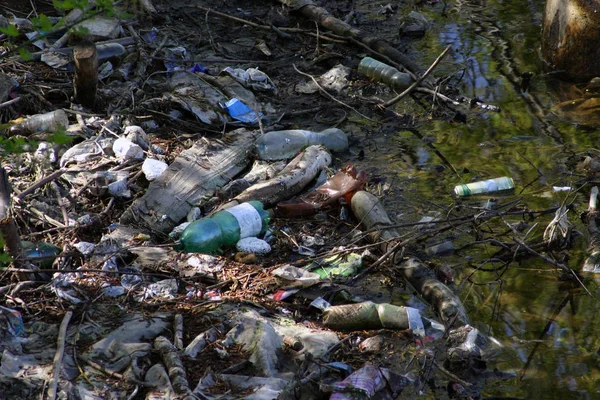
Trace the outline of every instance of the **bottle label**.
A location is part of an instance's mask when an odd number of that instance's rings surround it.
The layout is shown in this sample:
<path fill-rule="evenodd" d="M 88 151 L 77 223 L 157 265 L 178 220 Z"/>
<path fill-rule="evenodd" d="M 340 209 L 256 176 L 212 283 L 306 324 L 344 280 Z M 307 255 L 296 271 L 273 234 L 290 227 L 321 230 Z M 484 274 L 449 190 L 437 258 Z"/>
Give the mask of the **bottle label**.
<path fill-rule="evenodd" d="M 253 237 L 259 234 L 262 229 L 262 219 L 258 211 L 250 204 L 244 203 L 226 210 L 224 210 L 234 216 L 237 221 L 240 228 L 240 239 L 247 237 Z"/>

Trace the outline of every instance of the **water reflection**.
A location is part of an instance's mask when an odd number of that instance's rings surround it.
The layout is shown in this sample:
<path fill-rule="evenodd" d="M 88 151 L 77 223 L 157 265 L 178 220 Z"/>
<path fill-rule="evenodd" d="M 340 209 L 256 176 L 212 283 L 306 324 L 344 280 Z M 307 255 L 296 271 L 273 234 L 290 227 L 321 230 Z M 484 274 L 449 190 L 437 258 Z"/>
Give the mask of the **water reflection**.
<path fill-rule="evenodd" d="M 501 107 L 503 112 L 493 113 L 478 110 L 468 111 L 466 124 L 427 117 L 429 112 L 409 102 L 398 105 L 397 112 L 421 114 L 418 130 L 432 138 L 432 143 L 451 163 L 458 175 L 448 169 L 427 168 L 441 162 L 434 152 L 417 137 L 400 129 L 389 137 L 376 139 L 381 146 L 367 158 L 384 174 L 398 177 L 399 195 L 385 201 L 393 209 L 429 211 L 435 210 L 449 216 L 458 202 L 449 195 L 455 184 L 502 176 L 511 176 L 517 185 L 514 196 L 497 201 L 502 203 L 518 197 L 527 209 L 542 210 L 560 206 L 564 202 L 573 203 L 577 210 L 569 216 L 579 231 L 586 232 L 576 215 L 587 207 L 588 186 L 582 186 L 586 176 L 575 169 L 587 151 L 598 146 L 600 118 L 594 92 L 586 90 L 586 85 L 558 84 L 545 72 L 538 52 L 544 0 L 472 1 L 457 0 L 449 5 L 444 16 L 441 5 L 424 5 L 417 10 L 435 21 L 423 39 L 415 40 L 408 45 L 424 66 L 433 61 L 446 45 L 452 44 L 452 59 L 441 63 L 435 75 L 449 77 L 443 84 L 459 86 L 461 93 Z M 599 390 L 598 355 L 599 303 L 577 284 L 570 288 L 562 287 L 555 269 L 539 259 L 531 258 L 519 263 L 513 262 L 501 272 L 473 272 L 472 266 L 489 258 L 497 249 L 487 245 L 471 246 L 444 259 L 445 263 L 459 266 L 458 288 L 475 326 L 499 339 L 505 347 L 497 357 L 495 367 L 502 371 L 527 372 L 519 379 L 486 382 L 483 394 L 545 399 L 596 398 Z M 586 240 L 581 237 L 563 260 L 572 268 L 580 269 L 585 257 Z M 527 240 L 538 241 L 552 216 L 528 221 L 532 229 Z M 464 228 L 453 241 L 457 248 L 474 241 L 472 229 Z M 600 296 L 596 282 L 589 275 L 583 282 L 594 297 Z M 571 113 L 573 93 L 580 98 L 584 113 Z M 582 191 L 578 194 L 555 192 L 551 186 L 570 186 Z M 490 236 L 501 231 L 500 227 L 489 225 Z M 405 211 L 399 218 L 420 218 Z M 460 200 L 461 207 L 481 205 Z M 398 14 L 407 14 L 412 8 L 398 9 Z M 517 222 L 525 217 L 512 217 L 509 222 Z M 582 130 L 581 124 L 592 126 Z"/>

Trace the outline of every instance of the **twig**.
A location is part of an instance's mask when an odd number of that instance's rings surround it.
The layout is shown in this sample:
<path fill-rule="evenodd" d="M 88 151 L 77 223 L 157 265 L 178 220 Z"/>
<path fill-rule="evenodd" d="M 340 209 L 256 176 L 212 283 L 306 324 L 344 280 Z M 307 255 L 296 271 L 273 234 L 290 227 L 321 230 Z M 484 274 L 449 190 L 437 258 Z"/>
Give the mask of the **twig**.
<path fill-rule="evenodd" d="M 207 14 L 212 13 L 223 18 L 231 19 L 232 20 L 252 27 L 257 29 L 268 30 L 274 30 L 276 29 L 283 32 L 289 32 L 300 33 L 320 38 L 320 39 L 332 42 L 341 43 L 347 42 L 344 40 L 335 39 L 329 36 L 323 35 L 322 34 L 318 35 L 312 32 L 303 29 L 297 28 L 277 27 L 259 24 L 246 20 L 227 14 L 208 8 L 197 5 L 188 5 L 181 8 L 189 7 L 196 8 L 206 12 Z"/>
<path fill-rule="evenodd" d="M 57 342 L 57 350 L 54 358 L 53 365 L 53 373 L 48 391 L 47 398 L 50 400 L 55 400 L 57 392 L 58 383 L 60 372 L 62 365 L 62 360 L 64 355 L 64 351 L 66 338 L 66 333 L 69 322 L 72 316 L 72 311 L 68 311 L 65 315 L 61 323 L 59 330 Z"/>
<path fill-rule="evenodd" d="M 517 238 L 514 238 L 515 243 L 524 248 L 528 252 L 533 255 L 556 267 L 573 276 L 578 281 L 581 286 L 587 293 L 591 297 L 595 299 L 595 297 L 587 288 L 581 281 L 576 273 L 570 268 L 561 263 L 558 262 L 536 251 L 530 247 L 523 241 Z M 502 221 L 517 235 L 516 229 L 505 220 L 502 217 Z"/>
<path fill-rule="evenodd" d="M 174 318 L 174 346 L 179 350 L 183 350 L 183 335 L 184 323 L 182 314 L 176 314 Z"/>
<path fill-rule="evenodd" d="M 416 237 L 412 237 L 403 241 L 397 243 L 389 250 L 376 261 L 371 265 L 367 268 L 366 268 L 360 273 L 353 277 L 351 281 L 352 283 L 358 280 L 368 272 L 372 270 L 384 262 L 388 258 L 396 252 L 400 247 L 404 246 L 417 238 L 422 235 L 417 235 Z M 402 256 L 404 254 L 401 254 L 401 258 Z"/>
<path fill-rule="evenodd" d="M 414 90 L 416 91 L 426 93 L 431 95 L 435 97 L 438 97 L 445 102 L 454 106 L 458 106 L 462 104 L 461 103 L 446 96 L 440 93 L 436 90 L 435 91 L 431 89 L 422 87 L 419 87 Z"/>
<path fill-rule="evenodd" d="M 21 97 L 17 97 L 17 98 L 12 99 L 2 103 L 0 103 L 0 109 L 7 107 L 11 105 L 20 101 L 21 99 Z"/>
<path fill-rule="evenodd" d="M 431 73 L 442 60 L 450 49 L 452 45 L 448 45 L 443 51 L 424 73 L 424 74 L 405 90 L 400 94 L 394 98 L 380 105 L 383 107 L 387 107 L 396 103 L 405 97 L 413 91 L 416 87 L 420 85 L 423 80 Z"/>
<path fill-rule="evenodd" d="M 453 380 L 457 382 L 466 387 L 470 387 L 474 385 L 460 378 L 446 369 L 441 365 L 439 364 L 434 360 L 433 361 L 433 365 L 441 372 L 449 377 Z"/>
<path fill-rule="evenodd" d="M 535 166 L 531 161 L 518 151 L 516 151 L 519 156 L 521 157 L 535 169 L 539 175 L 539 176 L 543 176 L 543 174 L 538 167 Z"/>
<path fill-rule="evenodd" d="M 169 340 L 163 336 L 159 336 L 154 341 L 154 349 L 158 351 L 167 370 L 174 390 L 179 399 L 193 399 L 195 397 L 190 389 L 184 366 L 177 350 Z"/>
<path fill-rule="evenodd" d="M 67 169 L 61 168 L 49 175 L 39 180 L 33 184 L 28 188 L 14 197 L 18 200 L 22 200 L 26 196 L 45 184 L 58 178 L 67 171 L 65 170 Z"/>
<path fill-rule="evenodd" d="M 58 186 L 55 181 L 51 181 L 53 182 L 50 182 L 51 187 L 55 193 L 57 201 L 57 204 L 61 211 L 63 218 L 65 226 L 69 226 L 69 217 L 61 196 L 60 190 Z"/>
<path fill-rule="evenodd" d="M 295 64 L 291 64 L 296 72 L 304 76 L 311 78 L 320 91 L 332 100 L 350 109 L 362 117 L 372 122 L 377 122 L 372 119 L 364 115 L 357 110 L 351 106 L 337 99 L 326 91 L 318 82 L 315 77 L 307 73 L 301 71 L 297 68 Z"/>

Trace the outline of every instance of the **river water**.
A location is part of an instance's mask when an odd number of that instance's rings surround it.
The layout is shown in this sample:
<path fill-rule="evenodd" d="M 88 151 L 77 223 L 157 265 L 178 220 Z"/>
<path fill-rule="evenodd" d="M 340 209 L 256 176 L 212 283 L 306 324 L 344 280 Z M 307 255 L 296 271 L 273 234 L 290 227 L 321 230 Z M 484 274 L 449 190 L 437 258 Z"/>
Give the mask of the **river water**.
<path fill-rule="evenodd" d="M 401 224 L 424 216 L 441 217 L 463 215 L 468 210 L 516 202 L 521 209 L 546 210 L 567 203 L 573 206 L 568 216 L 576 231 L 583 233 L 570 247 L 549 255 L 579 271 L 585 257 L 586 231 L 579 215 L 586 210 L 590 187 L 585 173 L 576 167 L 587 154 L 593 155 L 600 132 L 596 120 L 600 111 L 566 115 L 557 111 L 557 104 L 586 85 L 561 82 L 551 73 L 546 72 L 540 56 L 540 41 L 544 2 L 540 0 L 462 1 L 411 4 L 401 3 L 393 14 L 380 13 L 383 2 L 358 1 L 355 5 L 364 29 L 374 31 L 407 51 L 424 66 L 430 65 L 447 45 L 451 45 L 451 54 L 434 72 L 435 77 L 451 77 L 443 84 L 455 86 L 464 95 L 502 108 L 499 113 L 478 109 L 464 111 L 466 122 L 450 118 L 430 118 L 437 110 L 429 103 L 402 102 L 394 108 L 399 114 L 418 115 L 416 119 L 376 128 L 367 124 L 353 133 L 362 139 L 366 158 L 387 180 L 386 206 L 389 214 Z M 555 268 L 536 257 L 520 257 L 514 262 L 484 264 L 488 271 L 473 271 L 499 250 L 485 239 L 496 238 L 512 243 L 502 221 L 458 227 L 420 244 L 420 248 L 450 239 L 459 250 L 447 257 L 433 257 L 434 262 L 453 268 L 456 274 L 456 287 L 476 327 L 499 340 L 504 347 L 496 354 L 488 367 L 516 374 L 514 379 L 485 381 L 482 392 L 486 396 L 504 396 L 533 399 L 591 399 L 600 397 L 598 306 L 599 291 L 593 276 L 585 276 L 584 284 L 589 294 L 577 284 L 570 286 L 560 282 Z M 515 180 L 516 190 L 508 196 L 458 200 L 451 196 L 453 185 L 508 175 Z M 410 11 L 417 11 L 430 22 L 425 37 L 399 41 L 397 29 Z M 541 243 L 544 230 L 554 213 L 531 220 L 522 216 L 506 216 L 507 223 L 528 223 L 520 236 L 528 243 Z M 429 142 L 447 159 L 447 164 L 434 153 Z M 568 192 L 555 192 L 553 186 L 574 188 Z"/>

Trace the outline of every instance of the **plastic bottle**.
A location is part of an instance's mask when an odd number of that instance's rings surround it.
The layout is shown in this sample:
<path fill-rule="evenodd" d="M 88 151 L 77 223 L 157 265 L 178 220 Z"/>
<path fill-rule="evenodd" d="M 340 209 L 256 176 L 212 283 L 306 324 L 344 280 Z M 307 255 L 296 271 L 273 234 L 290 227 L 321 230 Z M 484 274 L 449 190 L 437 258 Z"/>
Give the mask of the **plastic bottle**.
<path fill-rule="evenodd" d="M 19 134 L 24 135 L 42 132 L 53 132 L 67 129 L 69 125 L 68 117 L 64 110 L 57 110 L 47 113 L 33 115 L 22 122 L 11 126 L 9 130 L 11 134 Z"/>
<path fill-rule="evenodd" d="M 512 178 L 508 177 L 501 177 L 482 181 L 474 182 L 467 184 L 457 185 L 454 189 L 454 193 L 458 196 L 462 197 L 479 194 L 501 191 L 506 190 L 514 189 L 514 182 Z"/>
<path fill-rule="evenodd" d="M 314 132 L 306 130 L 293 130 L 271 131 L 261 136 L 257 141 L 255 145 L 258 157 L 263 160 L 278 160 L 290 158 L 294 156 L 303 149 L 311 145 L 322 145 L 328 149 L 337 152 L 346 150 L 348 147 L 348 139 L 344 132 L 336 128 L 330 128 L 319 132 Z"/>
<path fill-rule="evenodd" d="M 364 186 L 367 180 L 366 172 L 362 171 L 358 171 L 350 164 L 346 166 L 330 179 L 318 188 L 299 197 L 284 201 L 277 204 L 275 211 L 276 217 L 293 218 L 301 218 L 311 216 L 315 214 L 321 210 L 325 210 L 338 204 L 342 196 L 349 204 L 353 194 Z"/>
<path fill-rule="evenodd" d="M 399 90 L 403 90 L 409 87 L 412 83 L 412 79 L 409 74 L 401 72 L 393 67 L 369 57 L 365 57 L 361 61 L 358 67 L 359 72 L 366 76 L 374 79 L 379 82 L 387 84 Z"/>
<path fill-rule="evenodd" d="M 216 213 L 209 217 L 192 222 L 182 233 L 178 249 L 188 252 L 211 254 L 223 247 L 230 247 L 234 245 L 241 239 L 247 237 L 253 237 L 265 232 L 270 220 L 270 216 L 269 212 L 265 211 L 261 202 L 257 201 L 250 201 Z"/>
<path fill-rule="evenodd" d="M 403 330 L 408 328 L 421 332 L 423 329 L 423 323 L 419 311 L 413 308 L 408 307 L 396 306 L 388 303 L 378 304 L 369 301 L 365 302 L 345 305 L 331 306 L 325 309 L 323 315 L 323 322 L 326 327 L 336 330 L 352 330 L 395 329 Z"/>

